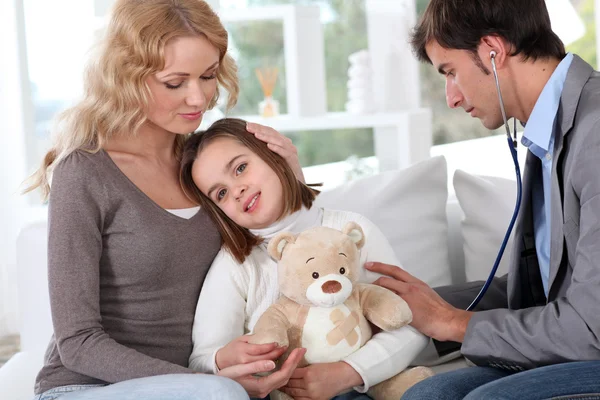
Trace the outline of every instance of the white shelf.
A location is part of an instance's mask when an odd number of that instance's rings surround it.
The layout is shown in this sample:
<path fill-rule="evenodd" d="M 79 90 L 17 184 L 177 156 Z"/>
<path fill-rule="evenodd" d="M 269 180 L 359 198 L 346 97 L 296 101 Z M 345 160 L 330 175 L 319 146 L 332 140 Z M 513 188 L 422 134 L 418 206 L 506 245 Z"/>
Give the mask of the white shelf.
<path fill-rule="evenodd" d="M 430 157 L 430 149 L 432 144 L 431 113 L 430 109 L 424 108 L 418 108 L 403 111 L 357 115 L 343 112 L 329 113 L 319 116 L 296 117 L 289 115 L 282 115 L 265 119 L 256 115 L 238 117 L 245 120 L 269 126 L 281 132 L 310 131 L 341 129 L 372 128 L 374 130 L 375 154 L 379 162 L 380 171 L 400 169 Z"/>
<path fill-rule="evenodd" d="M 319 7 L 315 5 L 303 5 L 299 6 L 290 4 L 290 5 L 255 6 L 245 8 L 221 9 L 217 10 L 221 21 L 225 23 L 230 22 L 245 22 L 271 20 L 285 20 L 289 18 L 293 18 L 296 14 L 302 17 L 315 17 L 319 20 L 320 11 Z"/>
<path fill-rule="evenodd" d="M 272 127 L 280 132 L 346 129 L 367 128 L 392 127 L 405 124 L 407 119 L 413 117 L 428 117 L 430 114 L 430 109 L 420 108 L 417 109 L 398 112 L 363 114 L 362 115 L 343 112 L 333 112 L 320 116 L 300 117 L 296 117 L 289 115 L 282 115 L 274 117 L 264 118 L 257 115 L 245 116 L 235 116 L 238 118 Z"/>

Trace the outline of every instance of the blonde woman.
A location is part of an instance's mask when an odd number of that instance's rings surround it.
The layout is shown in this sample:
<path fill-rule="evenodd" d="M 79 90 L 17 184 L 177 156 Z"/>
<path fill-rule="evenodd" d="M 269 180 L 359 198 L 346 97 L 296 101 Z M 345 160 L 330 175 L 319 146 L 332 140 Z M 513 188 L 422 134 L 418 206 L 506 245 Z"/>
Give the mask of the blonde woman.
<path fill-rule="evenodd" d="M 302 355 L 299 350 L 281 370 L 265 378 L 255 379 L 251 374 L 275 368 L 272 360 L 282 353 L 273 344 L 261 348 L 262 359 L 220 370 L 219 376 L 196 374 L 187 367 L 192 348 L 192 329 L 195 308 L 204 278 L 222 243 L 219 233 L 207 214 L 185 196 L 178 182 L 179 157 L 186 135 L 197 129 L 204 113 L 216 103 L 220 85 L 229 92 L 229 107 L 235 103 L 238 90 L 235 65 L 227 53 L 227 34 L 215 13 L 201 0 L 117 0 L 99 54 L 88 66 L 84 99 L 62 115 L 59 134 L 28 189 L 40 188 L 49 201 L 48 273 L 54 333 L 46 354 L 45 364 L 36 378 L 36 400 L 113 399 L 245 399 L 251 393 L 285 385 Z M 301 174 L 294 146 L 275 131 L 266 127 L 252 126 L 253 132 L 284 158 Z"/>

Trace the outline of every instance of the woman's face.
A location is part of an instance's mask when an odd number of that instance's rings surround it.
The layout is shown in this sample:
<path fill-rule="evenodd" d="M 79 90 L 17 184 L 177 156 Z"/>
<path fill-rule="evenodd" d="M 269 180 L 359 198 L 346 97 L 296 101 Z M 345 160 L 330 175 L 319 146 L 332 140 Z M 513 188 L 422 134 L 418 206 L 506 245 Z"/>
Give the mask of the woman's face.
<path fill-rule="evenodd" d="M 194 182 L 203 194 L 210 198 L 227 216 L 237 224 L 248 229 L 259 229 L 268 227 L 279 219 L 283 211 L 283 188 L 280 180 L 276 173 L 262 159 L 239 142 L 233 138 L 222 137 L 213 140 L 201 151 L 192 167 L 192 175 Z"/>
<path fill-rule="evenodd" d="M 167 42 L 164 49 L 165 63 L 165 68 L 146 80 L 153 97 L 147 111 L 147 116 L 150 123 L 172 133 L 185 134 L 195 131 L 201 123 L 202 117 L 215 94 L 217 87 L 216 73 L 219 66 L 219 50 L 203 36 L 186 36 L 174 38 Z"/>

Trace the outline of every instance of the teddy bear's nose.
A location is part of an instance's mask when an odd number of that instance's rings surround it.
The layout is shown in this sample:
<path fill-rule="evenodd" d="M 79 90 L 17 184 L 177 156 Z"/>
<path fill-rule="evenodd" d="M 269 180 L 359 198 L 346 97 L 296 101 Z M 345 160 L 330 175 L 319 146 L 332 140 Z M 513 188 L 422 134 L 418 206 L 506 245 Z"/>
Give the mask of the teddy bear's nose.
<path fill-rule="evenodd" d="M 326 281 L 322 286 L 322 290 L 324 293 L 331 294 L 339 292 L 342 288 L 342 284 L 336 281 Z"/>

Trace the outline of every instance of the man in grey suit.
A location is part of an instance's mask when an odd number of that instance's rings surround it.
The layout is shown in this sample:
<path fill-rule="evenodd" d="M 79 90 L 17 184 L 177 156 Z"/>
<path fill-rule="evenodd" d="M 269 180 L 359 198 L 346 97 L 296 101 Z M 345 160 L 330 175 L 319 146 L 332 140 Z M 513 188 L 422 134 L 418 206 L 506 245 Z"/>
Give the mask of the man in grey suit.
<path fill-rule="evenodd" d="M 492 70 L 491 53 L 495 59 L 507 117 L 518 119 L 525 128 L 521 143 L 527 147 L 523 200 L 516 225 L 514 251 L 508 275 L 496 279 L 475 312 L 463 311 L 481 288 L 482 282 L 433 289 L 397 267 L 376 263 L 366 267 L 389 276 L 379 280 L 379 284 L 396 292 L 408 302 L 414 314 L 413 326 L 438 341 L 438 351 L 459 343 L 463 355 L 478 366 L 435 376 L 410 389 L 403 398 L 451 399 L 460 398 L 544 399 L 553 397 L 600 393 L 600 74 L 578 56 L 565 53 L 564 45 L 551 29 L 549 17 L 543 0 L 432 0 L 413 33 L 412 46 L 420 60 L 431 63 L 445 77 L 447 102 L 451 108 L 462 108 L 490 129 L 502 127 L 503 121 Z"/>

